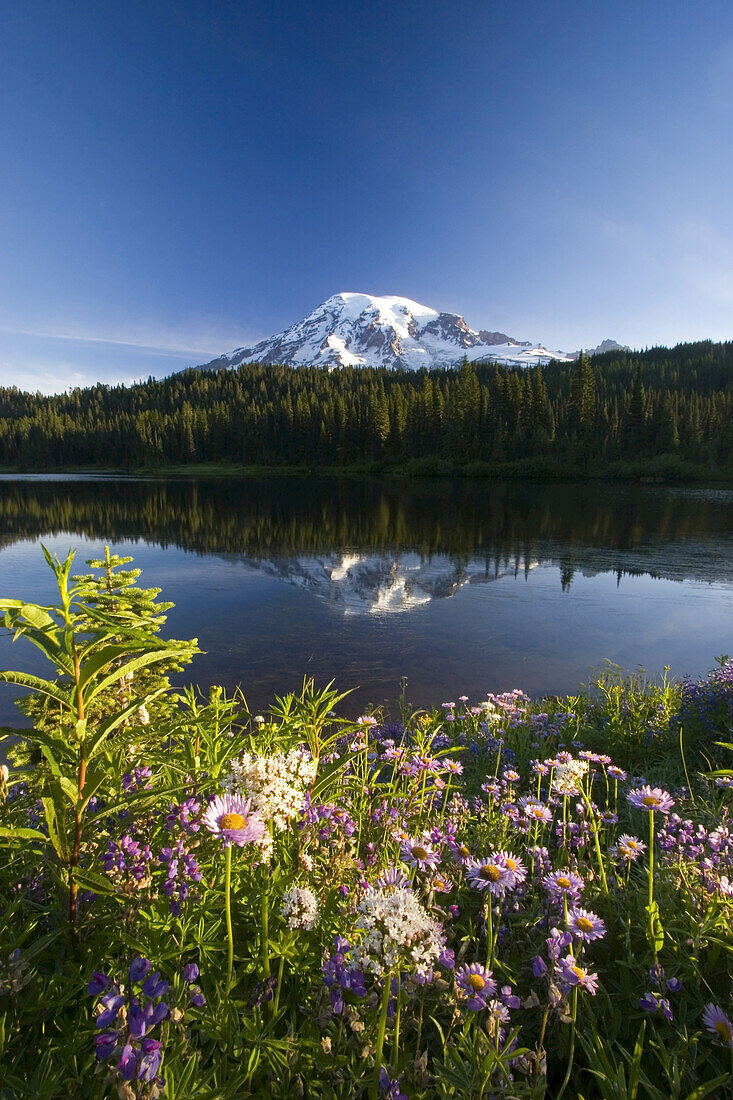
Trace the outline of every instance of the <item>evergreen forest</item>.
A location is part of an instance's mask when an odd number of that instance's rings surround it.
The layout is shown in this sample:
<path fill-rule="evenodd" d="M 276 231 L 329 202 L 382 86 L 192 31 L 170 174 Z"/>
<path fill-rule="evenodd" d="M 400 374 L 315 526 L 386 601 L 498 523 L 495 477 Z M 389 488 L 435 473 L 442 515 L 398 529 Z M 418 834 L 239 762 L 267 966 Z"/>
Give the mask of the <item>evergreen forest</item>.
<path fill-rule="evenodd" d="M 631 353 L 618 352 L 530 369 L 464 362 L 459 370 L 410 371 L 363 368 L 325 369 L 248 364 L 233 370 L 189 369 L 160 380 L 151 379 L 128 387 L 101 384 L 51 397 L 0 387 L 0 466 L 21 470 L 96 467 L 133 470 L 209 464 L 270 467 L 401 467 L 416 473 L 475 472 L 570 474 L 627 473 L 681 476 L 710 473 L 733 477 L 733 344 L 706 341 Z"/>

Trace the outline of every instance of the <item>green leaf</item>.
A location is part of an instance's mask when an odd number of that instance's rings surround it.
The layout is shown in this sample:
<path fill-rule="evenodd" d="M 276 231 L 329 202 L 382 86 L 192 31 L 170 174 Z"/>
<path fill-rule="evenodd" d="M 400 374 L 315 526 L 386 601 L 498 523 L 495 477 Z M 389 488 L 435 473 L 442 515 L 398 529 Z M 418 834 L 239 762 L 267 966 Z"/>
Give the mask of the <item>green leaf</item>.
<path fill-rule="evenodd" d="M 135 714 L 141 705 L 146 705 L 154 699 L 165 693 L 167 688 L 163 687 L 152 693 L 137 698 L 124 709 L 106 720 L 99 726 L 87 744 L 87 757 L 90 761 L 100 750 L 106 738 L 128 718 Z"/>
<path fill-rule="evenodd" d="M 685 1100 L 700 1100 L 709 1095 L 721 1085 L 728 1083 L 730 1080 L 730 1074 L 725 1073 L 706 1083 L 699 1085 L 688 1094 Z"/>
<path fill-rule="evenodd" d="M 45 608 L 32 604 L 23 604 L 20 609 L 20 615 L 32 626 L 42 631 L 46 631 L 50 628 L 55 629 L 57 625 L 55 621 Z"/>
<path fill-rule="evenodd" d="M 646 1025 L 646 1020 L 644 1020 L 641 1025 L 637 1038 L 632 1059 L 629 1068 L 629 1079 L 628 1092 L 629 1100 L 635 1100 L 638 1090 L 644 1044 Z"/>
<path fill-rule="evenodd" d="M 15 839 L 13 838 L 24 839 L 40 840 L 46 843 L 48 842 L 48 837 L 42 832 L 38 830 L 26 827 L 14 827 L 0 826 L 0 838 Z"/>
<path fill-rule="evenodd" d="M 79 797 L 77 785 L 72 780 L 65 776 L 61 776 L 58 781 L 60 787 L 73 806 L 76 806 Z"/>
<path fill-rule="evenodd" d="M 84 661 L 79 680 L 80 687 L 84 688 L 101 670 L 114 661 L 133 650 L 143 648 L 143 644 L 139 646 L 121 645 L 108 645 L 94 655 Z M 118 678 L 123 674 L 117 671 L 114 678 Z"/>
<path fill-rule="evenodd" d="M 79 886 L 85 889 L 91 890 L 98 894 L 117 896 L 112 885 L 107 877 L 100 873 L 86 868 L 81 870 L 77 868 L 74 874 L 74 877 Z"/>
<path fill-rule="evenodd" d="M 645 910 L 649 918 L 649 922 L 647 930 L 647 939 L 651 947 L 657 952 L 662 948 L 664 941 L 664 933 L 659 914 L 659 908 L 658 904 L 655 900 L 651 905 L 646 905 Z"/>
<path fill-rule="evenodd" d="M 70 700 L 68 694 L 55 683 L 36 676 L 16 671 L 0 670 L 0 682 L 8 683 L 34 691 L 39 694 L 43 694 L 55 699 L 70 708 Z"/>
<path fill-rule="evenodd" d="M 68 864 L 70 854 L 66 836 L 59 824 L 57 809 L 57 801 L 61 806 L 62 800 L 57 790 L 54 797 L 47 796 L 42 798 L 50 840 L 62 864 Z"/>
<path fill-rule="evenodd" d="M 122 667 L 98 682 L 86 696 L 87 702 L 91 700 L 102 691 L 119 680 L 122 676 L 166 659 L 175 661 L 185 656 L 192 656 L 199 652 L 198 647 L 189 643 L 178 645 L 167 643 L 161 648 L 141 655 L 125 663 Z"/>

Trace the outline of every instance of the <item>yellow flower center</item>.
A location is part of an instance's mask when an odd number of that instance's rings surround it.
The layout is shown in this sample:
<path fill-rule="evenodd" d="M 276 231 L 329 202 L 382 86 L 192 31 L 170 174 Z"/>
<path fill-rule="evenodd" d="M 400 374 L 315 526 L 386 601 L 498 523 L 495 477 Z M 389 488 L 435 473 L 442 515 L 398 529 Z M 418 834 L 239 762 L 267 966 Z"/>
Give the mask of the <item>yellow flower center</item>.
<path fill-rule="evenodd" d="M 428 851 L 422 846 L 417 845 L 413 846 L 411 850 L 413 857 L 419 860 L 425 860 L 428 856 Z"/>
<path fill-rule="evenodd" d="M 459 855 L 463 858 L 468 858 L 470 855 L 470 851 L 466 845 L 461 845 L 458 849 Z"/>
<path fill-rule="evenodd" d="M 246 819 L 240 814 L 233 812 L 223 814 L 219 821 L 219 826 L 221 830 L 232 830 L 245 828 L 246 823 Z"/>
<path fill-rule="evenodd" d="M 467 981 L 472 990 L 477 992 L 483 990 L 486 984 L 484 979 L 481 975 L 474 973 L 469 976 Z"/>
<path fill-rule="evenodd" d="M 591 932 L 593 929 L 593 923 L 588 919 L 583 917 L 579 917 L 576 922 L 577 927 L 580 931 L 585 932 Z"/>
<path fill-rule="evenodd" d="M 656 807 L 659 803 L 659 800 L 655 797 L 651 795 L 647 795 L 642 800 L 642 804 L 647 807 L 652 808 Z"/>
<path fill-rule="evenodd" d="M 501 877 L 501 869 L 495 865 L 483 865 L 481 868 L 479 873 L 480 877 L 493 882 L 499 881 Z"/>
<path fill-rule="evenodd" d="M 724 1021 L 720 1020 L 715 1023 L 715 1030 L 726 1042 L 730 1042 L 731 1038 L 731 1033 L 730 1029 Z"/>
<path fill-rule="evenodd" d="M 577 966 L 571 966 L 570 970 L 572 970 L 579 980 L 581 980 L 585 977 L 585 973 L 583 969 Z"/>
<path fill-rule="evenodd" d="M 557 877 L 556 882 L 557 886 L 562 889 L 570 889 L 572 885 L 571 880 L 565 877 Z"/>
<path fill-rule="evenodd" d="M 513 872 L 517 870 L 517 863 L 507 856 L 506 860 L 506 864 L 508 869 Z"/>

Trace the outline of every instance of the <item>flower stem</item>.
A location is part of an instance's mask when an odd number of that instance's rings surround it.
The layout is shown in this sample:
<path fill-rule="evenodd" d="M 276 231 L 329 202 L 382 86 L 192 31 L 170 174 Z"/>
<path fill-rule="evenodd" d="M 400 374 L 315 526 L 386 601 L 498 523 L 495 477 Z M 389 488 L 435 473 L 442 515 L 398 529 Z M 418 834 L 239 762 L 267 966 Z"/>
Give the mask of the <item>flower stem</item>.
<path fill-rule="evenodd" d="M 232 854 L 231 843 L 225 848 L 225 912 L 228 943 L 228 958 L 226 992 L 228 996 L 231 987 L 233 964 L 233 937 L 231 915 L 231 868 Z"/>
<path fill-rule="evenodd" d="M 487 959 L 487 969 L 491 969 L 492 965 L 494 948 L 493 921 L 493 901 L 490 892 L 489 893 L 487 904 L 487 920 L 488 924 L 487 935 L 488 942 Z"/>
<path fill-rule="evenodd" d="M 555 1100 L 560 1100 L 569 1082 L 573 1066 L 576 1030 L 577 1008 L 578 987 L 574 986 L 572 993 L 572 1018 L 570 1044 L 570 1048 L 567 1067 L 564 1079 Z"/>
<path fill-rule="evenodd" d="M 649 882 L 649 886 L 648 903 L 650 907 L 653 904 L 654 870 L 654 811 L 650 809 L 649 814 L 649 868 L 648 872 Z"/>
<path fill-rule="evenodd" d="M 370 1096 L 370 1100 L 377 1100 L 379 1091 L 379 1083 L 382 1061 L 384 1042 L 391 988 L 391 975 L 387 972 L 384 976 L 384 988 L 379 1019 L 375 1058 L 374 1074 Z"/>
<path fill-rule="evenodd" d="M 266 879 L 262 895 L 261 904 L 261 946 L 263 977 L 265 980 L 270 977 L 269 934 L 269 905 L 268 884 Z"/>
<path fill-rule="evenodd" d="M 399 975 L 396 977 L 397 987 L 396 1001 L 394 1019 L 394 1027 L 392 1049 L 391 1063 L 394 1071 L 396 1072 L 396 1068 L 398 1064 L 400 1032 L 400 1011 L 401 1007 L 400 992 L 400 980 Z"/>

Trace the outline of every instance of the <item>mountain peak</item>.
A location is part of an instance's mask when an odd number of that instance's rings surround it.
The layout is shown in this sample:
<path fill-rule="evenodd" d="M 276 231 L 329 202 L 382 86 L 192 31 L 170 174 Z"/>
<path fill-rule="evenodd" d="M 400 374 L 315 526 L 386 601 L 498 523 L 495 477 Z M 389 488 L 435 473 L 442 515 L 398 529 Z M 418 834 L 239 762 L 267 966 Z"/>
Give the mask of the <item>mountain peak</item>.
<path fill-rule="evenodd" d="M 304 318 L 282 332 L 251 346 L 240 348 L 205 365 L 209 368 L 235 367 L 245 362 L 256 361 L 267 364 L 300 365 L 319 365 L 331 369 L 346 366 L 361 366 L 417 369 L 458 366 L 466 355 L 471 361 L 487 359 L 524 365 L 569 357 L 526 342 L 521 344 L 502 333 L 473 331 L 461 315 L 439 311 L 402 296 L 379 296 L 343 290 L 331 296 Z"/>

